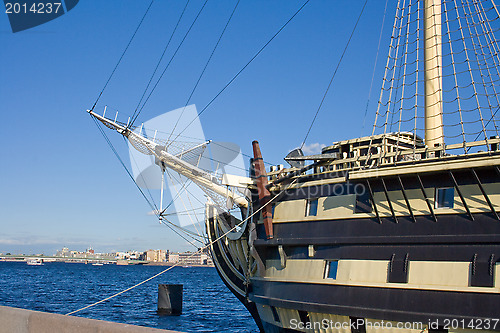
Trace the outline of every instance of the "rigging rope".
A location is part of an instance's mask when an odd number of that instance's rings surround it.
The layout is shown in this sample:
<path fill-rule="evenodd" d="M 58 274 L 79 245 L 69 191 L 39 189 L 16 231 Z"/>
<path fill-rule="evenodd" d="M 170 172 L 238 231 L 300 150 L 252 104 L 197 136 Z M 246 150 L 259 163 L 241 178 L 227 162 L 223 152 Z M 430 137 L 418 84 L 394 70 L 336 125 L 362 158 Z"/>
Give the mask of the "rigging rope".
<path fill-rule="evenodd" d="M 357 26 L 360 20 L 362 14 L 365 8 L 368 1 L 369 0 L 365 0 L 363 6 L 356 22 L 349 38 L 341 56 L 332 76 L 330 81 L 325 92 L 312 121 L 310 126 L 302 143 L 300 149 L 302 149 L 308 137 L 314 123 L 321 108 L 332 83 L 341 63 L 356 29 Z"/>
<path fill-rule="evenodd" d="M 211 141 L 209 145 L 215 145 L 223 148 L 229 151 L 237 153 L 241 153 L 244 156 L 248 158 L 253 158 L 253 155 L 251 155 L 244 153 L 239 150 L 235 150 L 230 148 L 215 141 Z M 195 142 L 204 141 L 206 140 L 204 139 L 181 135 L 177 136 L 184 139 L 196 140 L 195 141 Z M 171 132 L 167 132 L 158 130 L 148 130 L 144 128 L 144 132 L 150 131 L 150 133 L 154 133 L 155 132 L 163 134 L 166 136 L 170 135 Z M 274 163 L 264 161 L 264 163 L 270 165 L 274 165 Z M 174 142 L 178 143 L 181 141 L 171 141 L 172 145 Z M 248 172 L 250 170 L 245 168 L 246 169 L 241 169 Z M 211 159 L 216 162 L 221 162 L 214 159 Z M 157 142 L 161 140 L 157 139 L 154 141 Z M 151 137 L 153 135 L 147 134 Z M 165 145 L 167 143 L 166 139 L 165 141 Z M 108 104 L 108 108 L 109 110 L 109 106 Z"/>
<path fill-rule="evenodd" d="M 442 103 L 443 127 L 442 137 L 448 144 L 460 142 L 465 153 L 470 150 L 468 142 L 477 140 L 476 134 L 481 134 L 488 151 L 491 147 L 488 142 L 491 136 L 500 134 L 495 111 L 500 107 L 500 69 L 500 49 L 495 35 L 498 31 L 499 18 L 494 5 L 483 0 L 444 0 L 441 13 L 432 14 L 437 26 L 441 20 L 437 15 L 442 15 L 442 27 L 441 39 L 437 45 L 442 51 L 439 77 L 443 80 L 443 87 L 435 93 L 442 96 L 436 103 Z M 399 133 L 407 131 L 413 133 L 415 138 L 424 132 L 424 106 L 425 94 L 423 73 L 434 69 L 424 67 L 424 50 L 421 46 L 424 30 L 419 24 L 422 9 L 418 0 L 399 0 L 397 7 L 389 52 L 372 133 L 373 137 L 379 131 L 388 134 L 395 130 Z M 404 25 L 410 27 L 410 31 L 400 29 Z M 414 114 L 406 112 L 414 108 Z M 417 142 L 413 142 L 413 148 L 416 149 Z M 368 155 L 372 147 L 370 143 Z"/>
<path fill-rule="evenodd" d="M 132 161 L 134 163 L 137 170 L 139 170 L 139 166 L 138 166 L 137 162 L 134 157 L 133 154 L 129 154 L 131 163 L 132 165 Z M 152 202 L 155 203 L 155 206 L 158 211 L 158 208 L 151 193 L 151 192 L 147 186 L 146 187 L 147 191 Z M 147 184 L 142 172 L 139 174 L 142 180 L 145 185 Z M 126 139 L 127 138 L 123 137 L 124 141 L 126 141 Z"/>
<path fill-rule="evenodd" d="M 383 29 L 386 17 L 387 11 L 388 1 L 390 0 L 386 0 L 383 17 L 381 25 L 378 43 L 377 50 L 374 63 L 371 80 L 365 111 L 362 125 L 361 132 L 363 132 L 365 125 L 367 114 L 369 107 L 370 99 L 372 91 L 375 75 L 378 59 L 381 43 L 382 41 Z"/>
<path fill-rule="evenodd" d="M 177 187 L 175 185 L 173 176 L 172 176 L 168 170 L 167 168 L 166 170 L 165 170 L 172 184 L 172 187 L 179 193 L 179 197 L 183 205 L 185 210 L 187 211 L 187 208 L 182 197 L 183 196 L 180 196 L 181 193 L 177 191 Z M 191 223 L 195 228 L 198 233 L 199 235 L 200 233 L 195 223 L 193 220 L 191 216 L 192 215 L 188 213 L 188 216 L 191 222 Z M 187 195 L 187 197 L 191 206 L 191 209 L 194 209 L 194 207 L 191 202 L 191 200 L 189 199 L 191 195 Z M 186 186 L 185 190 L 188 194 L 192 194 L 187 190 L 187 188 Z M 195 195 L 194 197 L 199 201 L 198 198 L 197 199 Z M 182 181 L 179 182 L 182 183 Z"/>
<path fill-rule="evenodd" d="M 213 49 L 204 67 L 187 100 L 184 107 L 175 124 L 168 139 L 172 136 L 174 132 L 180 120 L 184 113 L 186 107 L 189 103 L 202 78 L 220 42 L 230 22 L 233 17 L 236 10 L 240 2 L 240 0 L 238 0 L 231 13 L 229 18 L 226 23 Z"/>
<path fill-rule="evenodd" d="M 178 20 L 166 45 L 161 55 L 151 76 L 137 105 L 131 118 L 132 119 L 134 119 L 134 117 L 140 106 L 155 75 L 165 55 L 168 48 L 179 25 L 190 2 L 190 0 L 188 0 L 185 5 Z"/>
<path fill-rule="evenodd" d="M 200 9 L 197 14 L 195 18 L 185 34 L 183 38 L 175 51 L 164 69 L 153 87 L 139 110 L 131 120 L 130 126 L 134 125 L 133 124 L 136 120 L 139 115 L 142 111 L 149 100 L 152 94 L 156 88 L 175 57 L 189 34 L 194 26 L 206 5 L 208 1 L 209 0 L 205 0 L 205 1 Z"/>
<path fill-rule="evenodd" d="M 195 248 L 198 248 L 198 246 L 193 243 L 193 242 L 189 240 L 172 227 L 174 224 L 169 221 L 168 220 L 169 224 L 167 224 L 163 222 L 161 223 L 168 227 L 183 239 Z M 194 239 L 194 237 L 187 235 L 196 241 L 202 243 L 200 240 Z"/>
<path fill-rule="evenodd" d="M 171 228 L 175 228 L 185 233 L 186 236 L 191 238 L 194 241 L 198 242 L 203 245 L 204 243 L 203 241 L 195 237 L 202 237 L 204 236 L 191 232 L 190 231 L 186 229 L 181 227 L 166 219 L 161 219 L 161 223 L 165 225 L 174 231 L 175 230 Z M 195 244 L 183 237 L 183 239 L 187 241 L 198 250 L 199 247 L 195 245 Z M 166 221 L 167 222 L 169 223 L 167 225 Z"/>
<path fill-rule="evenodd" d="M 500 109 L 500 107 L 499 107 L 488 121 L 486 125 L 487 126 L 491 121 L 492 119 L 493 121 L 494 117 Z M 474 141 L 475 141 L 481 136 L 481 132 L 479 132 L 479 133 L 475 139 Z M 468 151 L 473 147 L 468 147 L 467 151 Z"/>
<path fill-rule="evenodd" d="M 301 11 L 309 2 L 311 0 L 306 0 L 300 8 L 290 17 L 286 23 L 281 26 L 281 27 L 259 50 L 232 78 L 209 102 L 198 114 L 192 121 L 188 123 L 185 127 L 173 140 L 174 141 L 198 118 L 199 118 L 204 111 L 233 83 L 236 79 L 261 53 L 278 35 Z"/>
<path fill-rule="evenodd" d="M 185 211 L 181 211 L 170 213 L 163 214 L 163 216 L 175 215 L 179 216 L 180 215 L 185 215 L 189 212 L 193 212 L 203 210 L 206 208 L 202 207 L 197 207 L 199 208 L 194 208 L 190 210 Z"/>
<path fill-rule="evenodd" d="M 91 109 L 91 112 L 95 107 L 107 86 L 119 65 L 137 33 L 144 20 L 153 4 L 154 0 L 151 0 L 151 1 L 137 27 L 127 45 L 123 52 L 114 68 L 104 86 Z"/>
<path fill-rule="evenodd" d="M 126 166 L 108 137 L 98 121 L 93 116 L 92 118 L 93 120 L 96 125 L 103 136 L 116 157 L 136 186 L 153 211 L 158 211 L 156 204 L 150 202 L 149 199 L 142 190 L 136 182 L 133 176 Z"/>
<path fill-rule="evenodd" d="M 495 0 L 491 0 L 492 3 L 495 10 L 497 14 L 497 18 L 498 16 L 500 19 L 500 14 L 494 1 Z"/>
<path fill-rule="evenodd" d="M 286 191 L 293 185 L 296 183 L 299 178 L 297 178 L 286 186 L 278 193 L 274 196 L 267 202 L 254 212 L 242 221 L 212 241 L 200 248 L 189 256 L 187 258 L 191 258 L 207 249 L 232 232 L 236 230 L 240 227 L 251 218 L 262 210 L 268 205 L 272 203 L 276 198 Z M 173 265 L 162 271 L 132 286 L 110 296 L 86 306 L 71 312 L 64 315 L 68 316 L 71 315 L 102 303 L 118 296 L 154 279 L 155 278 L 169 271 L 175 267 L 179 266 L 182 263 L 178 262 Z"/>
<path fill-rule="evenodd" d="M 167 219 L 163 216 L 162 223 L 164 223 L 164 221 L 168 222 L 171 226 L 178 229 L 182 231 L 188 235 L 191 235 L 195 240 L 195 237 L 205 237 L 186 228 L 184 228 L 178 225 Z M 196 223 L 201 223 L 201 221 L 200 221 Z M 170 215 L 174 215 L 176 214 L 172 214 Z M 201 208 L 204 209 L 206 208 Z"/>
<path fill-rule="evenodd" d="M 126 166 L 122 159 L 119 155 L 114 146 L 108 137 L 98 121 L 93 117 L 92 118 L 96 125 L 103 136 L 116 157 L 134 183 L 159 220 L 160 216 L 158 213 L 158 209 L 155 202 L 151 203 L 149 199 L 144 192 L 139 186 L 135 180 L 133 176 Z M 176 230 L 169 225 L 165 224 L 168 227 L 178 235 L 196 248 L 197 246 L 187 239 Z"/>

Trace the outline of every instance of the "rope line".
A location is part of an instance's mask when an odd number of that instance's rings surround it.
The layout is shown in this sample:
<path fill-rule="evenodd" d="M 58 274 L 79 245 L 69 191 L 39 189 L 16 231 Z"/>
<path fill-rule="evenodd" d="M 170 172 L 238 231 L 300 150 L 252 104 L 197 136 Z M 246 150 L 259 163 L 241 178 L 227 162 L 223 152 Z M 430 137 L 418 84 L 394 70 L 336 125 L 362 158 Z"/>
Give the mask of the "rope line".
<path fill-rule="evenodd" d="M 168 169 L 165 170 L 172 184 L 172 186 L 177 192 L 177 188 L 174 183 L 174 179 L 172 175 L 170 173 Z M 194 226 L 198 234 L 199 236 L 200 234 L 200 233 L 197 227 L 196 223 L 191 216 L 189 213 L 187 214 L 190 220 L 192 225 Z M 194 209 L 194 207 L 191 202 L 190 198 L 191 194 L 186 187 L 185 189 L 186 195 L 188 199 L 192 209 Z M 179 192 L 179 197 L 183 205 L 185 210 L 188 211 L 188 209 L 186 206 L 182 197 Z M 199 202 L 199 199 L 194 196 L 192 197 L 195 197 Z M 179 182 L 182 183 L 182 181 Z"/>
<path fill-rule="evenodd" d="M 185 5 L 178 20 L 166 45 L 163 51 L 149 80 L 139 101 L 135 109 L 131 119 L 133 119 L 141 104 L 153 79 L 156 74 L 159 67 L 174 36 L 188 6 L 190 2 L 190 0 L 188 0 Z"/>
<path fill-rule="evenodd" d="M 168 139 L 170 139 L 174 132 L 180 120 L 184 113 L 186 107 L 189 103 L 202 78 L 215 52 L 220 43 L 221 40 L 229 25 L 240 2 L 240 0 L 238 0 L 231 13 L 218 39 L 208 59 L 191 92 L 186 102 L 184 107 L 175 124 Z"/>
<path fill-rule="evenodd" d="M 339 68 L 343 58 L 345 54 L 359 22 L 362 14 L 365 8 L 368 1 L 369 0 L 365 0 L 365 1 L 360 13 L 356 22 L 349 38 L 341 56 L 339 60 L 332 76 L 329 83 L 316 112 L 310 126 L 302 143 L 300 149 L 302 149 L 309 135 L 314 123 L 321 108 L 330 88 L 336 74 Z"/>
<path fill-rule="evenodd" d="M 126 166 L 122 159 L 109 139 L 105 132 L 102 128 L 99 122 L 93 117 L 92 118 L 93 120 L 96 125 L 103 136 L 116 157 L 125 170 L 128 175 L 132 180 L 138 189 L 153 211 L 157 212 L 157 208 L 155 204 L 150 202 L 149 199 L 143 191 L 136 182 L 133 176 Z"/>
<path fill-rule="evenodd" d="M 92 112 L 102 95 L 107 86 L 110 81 L 128 49 L 137 33 L 144 20 L 153 4 L 154 0 L 151 0 L 151 1 L 137 27 L 127 45 L 123 52 L 114 68 L 104 86 L 91 109 Z"/>
<path fill-rule="evenodd" d="M 288 20 L 261 48 L 232 78 L 209 102 L 187 126 L 175 137 L 173 141 L 175 141 L 194 121 L 201 116 L 202 113 L 222 94 L 236 79 L 261 53 L 278 35 L 302 10 L 309 2 L 311 0 L 306 0 L 303 4 Z"/>
<path fill-rule="evenodd" d="M 200 9 L 197 14 L 175 51 L 154 85 L 151 90 L 147 97 L 144 101 L 141 107 L 134 117 L 131 120 L 130 126 L 132 126 L 135 121 L 144 108 L 147 103 L 163 77 L 165 73 L 174 59 L 184 42 L 194 26 L 200 16 L 208 1 L 209 0 L 205 0 L 205 1 Z"/>
<path fill-rule="evenodd" d="M 200 248 L 195 252 L 186 258 L 191 258 L 205 250 L 216 243 L 224 237 L 230 233 L 236 230 L 244 223 L 257 214 L 268 205 L 272 203 L 275 199 L 291 187 L 298 179 L 298 177 L 282 190 L 274 196 L 266 203 L 242 221 L 215 239 L 204 246 Z M 180 265 L 182 263 L 178 262 L 172 266 L 136 284 L 121 291 L 103 299 L 71 312 L 64 315 L 68 316 L 77 313 L 89 308 L 105 302 L 144 284 Z"/>
<path fill-rule="evenodd" d="M 155 202 L 151 202 L 144 192 L 140 187 L 135 180 L 133 176 L 125 164 L 112 143 L 108 137 L 98 121 L 93 117 L 92 118 L 94 121 L 100 132 L 103 136 L 111 149 L 133 182 L 152 210 L 157 218 L 161 221 L 160 216 L 158 213 L 158 209 Z M 164 223 L 168 227 L 178 235 L 196 248 L 199 248 L 182 235 L 176 230 L 169 225 Z"/>
<path fill-rule="evenodd" d="M 152 202 L 153 202 L 156 209 L 156 211 L 158 211 L 158 207 L 155 202 L 151 192 L 148 187 L 146 187 L 147 191 Z M 134 154 L 129 154 L 131 163 L 132 165 L 132 161 L 134 163 L 137 170 L 140 170 L 136 160 L 135 159 L 133 155 Z M 144 184 L 147 185 L 147 184 L 142 172 L 139 175 L 141 178 Z M 126 140 L 125 136 L 124 138 L 123 136 L 124 141 Z"/>
<path fill-rule="evenodd" d="M 400 136 L 396 133 L 409 132 L 422 137 L 425 130 L 424 101 L 426 93 L 424 87 L 424 71 L 431 72 L 437 69 L 443 86 L 432 93 L 441 95 L 431 107 L 438 105 L 443 122 L 435 128 L 442 128 L 444 133 L 438 137 L 451 139 L 446 144 L 462 143 L 464 152 L 483 150 L 480 146 L 473 148 L 466 147 L 466 142 L 479 140 L 476 134 L 480 133 L 487 151 L 492 150 L 489 141 L 491 136 L 498 136 L 500 132 L 497 115 L 497 111 L 500 107 L 500 47 L 496 36 L 500 19 L 495 5 L 483 0 L 442 0 L 441 13 L 431 13 L 429 19 L 436 21 L 434 27 L 441 22 L 441 40 L 435 45 L 443 50 L 441 54 L 433 56 L 434 68 L 425 68 L 423 54 L 424 29 L 418 23 L 424 19 L 419 13 L 424 11 L 419 0 L 399 0 L 397 5 L 391 40 L 372 132 L 372 137 L 380 132 Z M 414 150 L 420 141 L 416 140 L 413 144 Z M 371 142 L 368 149 L 370 156 L 372 146 Z M 402 31 L 403 26 L 408 27 Z"/>
<path fill-rule="evenodd" d="M 190 234 L 192 233 L 187 232 L 187 230 L 181 227 L 166 219 L 161 219 L 161 223 L 168 227 L 195 248 L 197 249 L 200 247 L 196 245 L 191 241 L 186 238 L 186 237 L 190 237 L 193 241 L 199 242 L 200 244 L 204 244 L 203 241 L 195 237 L 201 237 L 203 236 L 194 233 Z M 177 228 L 178 229 L 183 232 L 187 236 L 185 237 L 181 234 L 176 231 Z M 166 221 L 167 222 L 169 223 L 167 225 Z"/>
<path fill-rule="evenodd" d="M 365 122 L 366 120 L 369 107 L 370 99 L 372 91 L 374 80 L 375 78 L 376 66 L 379 55 L 382 40 L 383 30 L 387 12 L 388 0 L 386 0 L 383 17 L 380 30 L 378 43 L 377 50 L 375 58 L 374 63 L 371 80 L 365 111 L 362 125 L 361 132 L 363 132 L 365 126 Z"/>

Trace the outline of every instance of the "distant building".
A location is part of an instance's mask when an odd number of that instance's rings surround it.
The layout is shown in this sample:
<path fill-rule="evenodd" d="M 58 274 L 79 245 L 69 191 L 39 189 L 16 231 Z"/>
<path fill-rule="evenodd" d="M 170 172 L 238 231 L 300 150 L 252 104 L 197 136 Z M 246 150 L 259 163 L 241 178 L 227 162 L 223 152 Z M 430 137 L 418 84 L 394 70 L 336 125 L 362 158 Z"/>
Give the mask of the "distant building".
<path fill-rule="evenodd" d="M 69 248 L 65 247 L 61 250 L 57 251 L 55 256 L 60 257 L 69 257 L 70 255 L 70 253 Z"/>
<path fill-rule="evenodd" d="M 129 255 L 125 252 L 116 252 L 115 257 L 116 260 L 122 260 L 129 259 Z"/>
<path fill-rule="evenodd" d="M 204 265 L 213 266 L 213 261 L 209 252 L 208 249 L 196 252 L 173 253 L 167 250 L 163 250 L 159 249 L 155 250 L 151 249 L 144 252 L 133 251 L 106 253 L 96 253 L 93 248 L 90 247 L 84 251 L 75 251 L 66 247 L 54 254 L 58 257 L 80 259 L 100 259 L 124 261 L 135 260 L 142 260 L 152 262 L 163 262 L 178 263 L 187 266 L 195 266 Z"/>
<path fill-rule="evenodd" d="M 116 252 L 114 256 L 116 260 L 139 260 L 143 259 L 143 255 L 141 252 L 135 251 L 128 251 L 126 252 Z"/>
<path fill-rule="evenodd" d="M 213 266 L 213 262 L 211 257 L 208 251 L 206 249 L 200 252 L 191 252 L 177 253 L 178 257 L 177 262 L 182 265 L 188 265 L 186 266 L 194 265 L 198 266 L 199 265 L 208 265 Z M 168 260 L 172 262 L 174 261 L 170 260 Z"/>
<path fill-rule="evenodd" d="M 142 255 L 143 254 L 137 251 L 129 251 L 127 252 L 129 255 L 129 259 L 134 260 L 140 260 Z"/>
<path fill-rule="evenodd" d="M 172 263 L 176 263 L 179 262 L 179 253 L 174 253 L 170 252 L 168 255 L 168 262 Z"/>
<path fill-rule="evenodd" d="M 145 252 L 145 259 L 146 261 L 155 262 L 163 262 L 167 261 L 167 251 L 165 250 L 153 250 L 151 249 Z"/>
<path fill-rule="evenodd" d="M 179 253 L 179 263 L 182 265 L 200 265 L 201 263 L 201 255 L 200 253 L 192 252 L 185 252 L 183 253 Z"/>
<path fill-rule="evenodd" d="M 213 266 L 214 264 L 211 255 L 208 253 L 201 253 L 201 259 L 202 265 L 206 265 Z"/>
<path fill-rule="evenodd" d="M 97 252 L 96 257 L 99 258 L 110 260 L 114 259 L 116 257 L 116 253 L 98 253 Z"/>

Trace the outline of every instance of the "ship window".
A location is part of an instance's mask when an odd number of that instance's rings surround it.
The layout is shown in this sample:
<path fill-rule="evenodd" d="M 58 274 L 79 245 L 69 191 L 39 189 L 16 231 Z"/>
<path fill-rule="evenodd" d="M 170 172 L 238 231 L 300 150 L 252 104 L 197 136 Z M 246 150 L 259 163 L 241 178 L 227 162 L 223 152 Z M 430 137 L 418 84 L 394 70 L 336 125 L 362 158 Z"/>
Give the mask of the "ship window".
<path fill-rule="evenodd" d="M 306 311 L 298 310 L 299 317 L 301 322 L 305 324 L 306 323 L 310 323 L 310 317 L 308 312 Z"/>
<path fill-rule="evenodd" d="M 276 309 L 274 306 L 270 306 L 272 314 L 273 314 L 274 321 L 276 322 L 280 322 L 280 318 Z"/>
<path fill-rule="evenodd" d="M 335 260 L 331 261 L 327 261 L 325 271 L 325 276 L 324 274 L 325 279 L 336 279 L 337 275 L 338 267 L 338 260 Z"/>
<path fill-rule="evenodd" d="M 318 205 L 318 199 L 310 199 L 307 201 L 306 212 L 306 216 L 315 216 L 317 215 Z"/>
<path fill-rule="evenodd" d="M 450 187 L 452 188 L 436 188 L 435 195 L 435 208 L 453 208 L 454 202 L 454 188 Z"/>

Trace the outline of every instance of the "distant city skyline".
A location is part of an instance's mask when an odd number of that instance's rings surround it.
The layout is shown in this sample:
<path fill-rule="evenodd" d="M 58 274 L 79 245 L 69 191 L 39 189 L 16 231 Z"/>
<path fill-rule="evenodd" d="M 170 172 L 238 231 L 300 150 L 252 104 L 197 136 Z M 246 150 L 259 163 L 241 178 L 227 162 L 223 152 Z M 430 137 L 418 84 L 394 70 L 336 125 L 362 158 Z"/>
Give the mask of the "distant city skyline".
<path fill-rule="evenodd" d="M 64 247 L 56 250 L 52 253 L 53 252 L 19 252 L 5 251 L 0 248 L 0 254 L 5 254 L 7 253 L 23 255 L 36 255 L 41 254 L 50 256 L 51 255 L 57 255 L 57 253 L 64 249 L 68 249 L 70 251 L 76 251 L 82 253 L 89 252 L 89 248 L 90 249 L 94 251 L 93 253 L 115 253 L 124 252 L 122 253 L 129 252 L 144 252 L 150 250 L 154 250 L 150 248 L 138 249 L 128 249 L 124 250 L 124 249 L 112 251 L 101 251 L 101 250 L 90 247 L 84 249 L 80 248 L 76 248 Z"/>
<path fill-rule="evenodd" d="M 0 261 L 28 261 L 36 257 L 44 262 L 82 262 L 86 263 L 100 261 L 100 262 L 115 263 L 118 265 L 139 264 L 157 264 L 166 265 L 170 264 L 191 265 L 214 265 L 211 256 L 207 248 L 200 248 L 196 251 L 176 252 L 165 249 L 157 249 L 120 251 L 105 253 L 107 252 L 96 252 L 93 248 L 89 248 L 84 251 L 80 251 L 64 247 L 54 254 L 36 253 L 20 253 L 0 252 Z"/>

